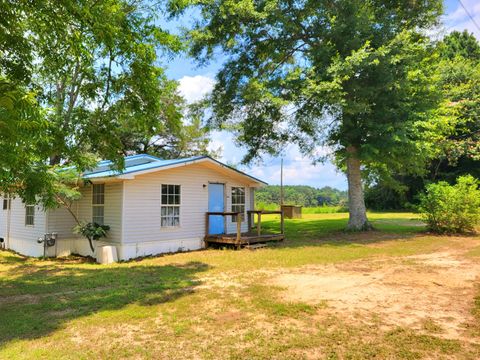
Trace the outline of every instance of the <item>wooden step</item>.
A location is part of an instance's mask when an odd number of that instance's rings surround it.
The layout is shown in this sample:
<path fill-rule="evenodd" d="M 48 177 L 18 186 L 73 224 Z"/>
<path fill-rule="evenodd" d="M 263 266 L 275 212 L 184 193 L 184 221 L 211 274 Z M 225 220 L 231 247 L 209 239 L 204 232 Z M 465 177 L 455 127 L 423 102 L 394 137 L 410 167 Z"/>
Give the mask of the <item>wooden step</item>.
<path fill-rule="evenodd" d="M 246 244 L 245 248 L 251 250 L 255 250 L 260 248 L 264 248 L 268 246 L 267 245 L 266 243 L 255 243 L 257 244 L 247 245 Z"/>

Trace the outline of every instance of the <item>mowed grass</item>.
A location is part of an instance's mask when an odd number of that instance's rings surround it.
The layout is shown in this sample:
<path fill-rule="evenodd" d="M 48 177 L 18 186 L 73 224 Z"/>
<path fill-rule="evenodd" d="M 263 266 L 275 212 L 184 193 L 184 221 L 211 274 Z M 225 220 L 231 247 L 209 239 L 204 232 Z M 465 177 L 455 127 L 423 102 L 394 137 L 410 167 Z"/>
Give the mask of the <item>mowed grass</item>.
<path fill-rule="evenodd" d="M 282 289 L 268 283 L 268 272 L 308 265 L 332 264 L 379 257 L 394 257 L 432 252 L 452 245 L 450 237 L 438 237 L 423 233 L 424 227 L 413 213 L 373 213 L 369 215 L 377 231 L 359 234 L 342 232 L 347 220 L 347 213 L 306 214 L 303 219 L 286 220 L 286 241 L 257 251 L 224 249 L 217 249 L 177 254 L 103 266 L 74 257 L 62 260 L 41 260 L 21 257 L 10 252 L 0 252 L 0 359 L 82 359 L 99 358 L 212 359 L 313 359 L 416 358 L 477 358 L 480 353 L 474 342 L 462 342 L 439 336 L 434 329 L 420 333 L 408 328 L 386 329 L 374 315 L 368 326 L 350 321 L 341 314 L 330 311 L 327 303 L 320 301 L 315 305 L 284 300 L 281 296 Z M 264 231 L 277 231 L 279 224 L 278 218 L 271 216 L 264 222 Z"/>

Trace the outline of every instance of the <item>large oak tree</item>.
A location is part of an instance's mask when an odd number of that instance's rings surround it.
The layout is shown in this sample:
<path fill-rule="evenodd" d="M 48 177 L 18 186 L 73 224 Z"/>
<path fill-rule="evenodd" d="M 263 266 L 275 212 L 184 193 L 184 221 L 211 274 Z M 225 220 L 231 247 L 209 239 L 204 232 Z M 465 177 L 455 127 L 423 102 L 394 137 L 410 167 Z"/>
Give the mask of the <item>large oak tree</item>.
<path fill-rule="evenodd" d="M 200 63 L 208 61 L 222 52 L 226 59 L 217 75 L 217 80 L 211 99 L 213 114 L 211 121 L 219 127 L 229 126 L 236 130 L 238 142 L 247 146 L 248 153 L 244 161 L 249 161 L 266 153 L 275 154 L 288 142 L 296 143 L 304 153 L 314 156 L 317 145 L 327 145 L 332 149 L 337 164 L 346 171 L 349 188 L 350 229 L 366 229 L 370 227 L 367 219 L 362 186 L 362 176 L 387 177 L 392 170 L 422 171 L 429 144 L 421 141 L 438 131 L 428 121 L 430 111 L 436 103 L 435 93 L 430 80 L 430 51 L 429 42 L 422 33 L 436 24 L 442 9 L 442 0 L 401 1 L 362 0 L 170 0 L 170 11 L 174 17 L 193 7 L 202 15 L 187 32 L 191 45 L 191 53 Z"/>

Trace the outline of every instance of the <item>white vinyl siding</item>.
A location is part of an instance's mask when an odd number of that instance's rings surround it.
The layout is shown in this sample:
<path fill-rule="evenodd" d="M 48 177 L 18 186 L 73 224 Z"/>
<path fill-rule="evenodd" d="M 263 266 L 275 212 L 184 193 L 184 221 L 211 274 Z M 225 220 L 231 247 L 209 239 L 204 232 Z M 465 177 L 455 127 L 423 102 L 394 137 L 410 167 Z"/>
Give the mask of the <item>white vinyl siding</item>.
<path fill-rule="evenodd" d="M 112 183 L 104 183 L 104 224 L 110 226 L 110 229 L 107 234 L 106 238 L 102 239 L 102 241 L 115 242 L 120 242 L 122 237 L 123 186 L 123 182 L 116 182 Z M 93 221 L 93 186 L 91 185 L 81 189 L 82 197 L 78 202 L 78 216 L 81 221 Z"/>
<path fill-rule="evenodd" d="M 225 185 L 225 211 L 232 209 L 232 188 L 243 188 L 245 195 L 245 211 L 250 209 L 253 203 L 250 198 L 253 193 L 249 185 L 255 184 L 244 177 L 208 163 L 197 163 L 137 176 L 132 179 L 109 179 L 103 184 L 103 191 L 95 190 L 95 203 L 102 203 L 104 223 L 110 227 L 106 238 L 101 240 L 99 244 L 108 243 L 116 245 L 121 259 L 127 259 L 138 256 L 201 248 L 204 244 L 203 239 L 205 234 L 206 214 L 208 210 L 208 183 L 220 183 Z M 72 229 L 76 224 L 71 214 L 63 207 L 51 210 L 46 214 L 41 207 L 35 206 L 34 215 L 34 225 L 25 226 L 26 211 L 24 203 L 19 199 L 11 199 L 11 220 L 9 248 L 26 255 L 43 256 L 43 246 L 36 241 L 47 232 L 58 232 L 58 248 L 50 248 L 51 255 L 71 252 L 86 255 L 92 255 L 86 239 L 73 233 Z M 161 228 L 162 185 L 179 185 L 179 198 L 166 206 L 180 206 L 178 212 L 178 221 L 181 226 Z M 94 204 L 93 184 L 88 183 L 80 189 L 82 196 L 71 208 L 81 222 L 90 222 L 94 216 Z M 236 226 L 229 215 L 226 219 L 227 233 L 236 232 Z M 247 221 L 241 223 L 242 231 L 246 231 Z M 0 215 L 8 215 L 9 211 L 0 211 Z M 98 199 L 100 193 L 103 193 L 103 199 Z M 234 200 L 233 205 L 238 205 L 238 201 Z M 173 214 L 168 209 L 167 214 Z M 174 218 L 177 215 L 173 209 Z"/>
<path fill-rule="evenodd" d="M 178 246 L 172 245 L 164 251 L 177 251 L 181 246 L 182 241 L 195 239 L 199 244 L 203 244 L 203 238 L 205 234 L 205 221 L 208 208 L 208 183 L 220 183 L 225 184 L 225 211 L 231 208 L 231 187 L 242 187 L 248 190 L 248 184 L 244 183 L 241 178 L 224 174 L 214 168 L 210 168 L 202 164 L 193 164 L 151 174 L 138 175 L 135 179 L 124 181 L 124 221 L 123 243 L 137 243 L 139 247 L 142 242 L 160 242 L 179 244 Z M 181 186 L 181 210 L 179 214 L 181 226 L 168 228 L 161 232 L 161 188 L 162 184 L 175 184 Z M 227 217 L 227 232 L 232 233 L 236 232 L 236 224 L 231 221 L 231 217 Z M 245 191 L 245 205 L 250 204 L 249 195 L 251 191 Z M 242 222 L 242 231 L 247 231 L 247 222 Z"/>
<path fill-rule="evenodd" d="M 40 206 L 35 206 L 34 225 L 25 226 L 26 216 L 26 208 L 22 200 L 18 198 L 11 199 L 11 206 L 9 235 L 8 244 L 9 248 L 22 254 L 29 256 L 43 256 L 43 245 L 37 243 L 37 239 L 44 236 L 46 229 L 46 214 Z"/>

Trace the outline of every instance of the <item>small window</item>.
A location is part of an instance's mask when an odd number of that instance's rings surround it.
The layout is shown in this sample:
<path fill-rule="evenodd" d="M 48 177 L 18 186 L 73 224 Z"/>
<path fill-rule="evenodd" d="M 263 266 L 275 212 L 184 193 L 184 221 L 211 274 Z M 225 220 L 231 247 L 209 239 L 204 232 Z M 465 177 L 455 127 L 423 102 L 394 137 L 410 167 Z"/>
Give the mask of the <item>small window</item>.
<path fill-rule="evenodd" d="M 92 197 L 92 222 L 100 225 L 104 225 L 104 216 L 105 194 L 105 184 L 93 184 Z"/>
<path fill-rule="evenodd" d="M 3 201 L 3 210 L 7 210 L 11 209 L 11 199 L 9 198 L 4 198 Z"/>
<path fill-rule="evenodd" d="M 170 185 L 162 184 L 161 189 L 161 227 L 176 227 L 180 226 L 180 204 L 181 200 L 180 196 L 181 190 L 180 185 Z"/>
<path fill-rule="evenodd" d="M 231 205 L 232 212 L 239 212 L 243 214 L 243 220 L 245 217 L 245 188 L 241 187 L 232 187 L 231 200 L 232 198 L 232 207 Z M 233 214 L 232 218 L 232 222 L 236 222 L 237 220 L 237 216 Z"/>
<path fill-rule="evenodd" d="M 26 205 L 25 208 L 26 212 L 25 213 L 25 225 L 28 226 L 32 226 L 34 225 L 35 209 L 35 205 Z"/>

